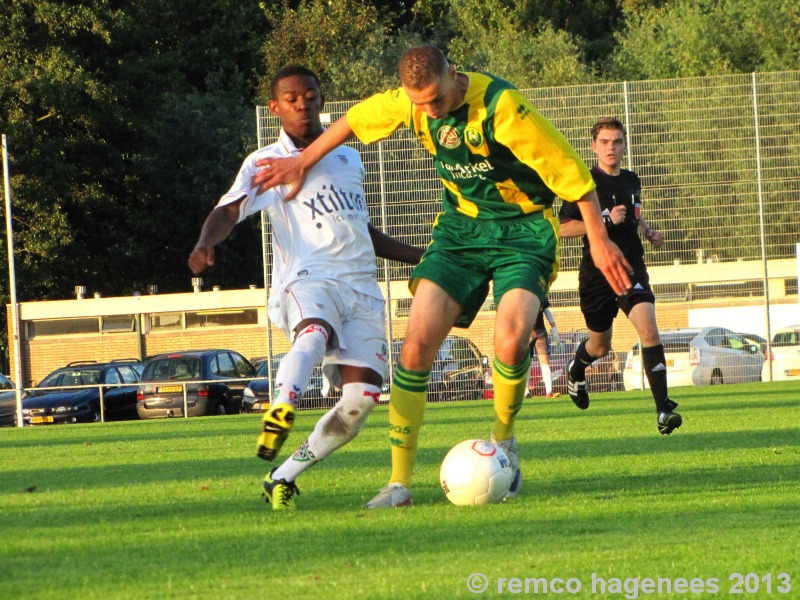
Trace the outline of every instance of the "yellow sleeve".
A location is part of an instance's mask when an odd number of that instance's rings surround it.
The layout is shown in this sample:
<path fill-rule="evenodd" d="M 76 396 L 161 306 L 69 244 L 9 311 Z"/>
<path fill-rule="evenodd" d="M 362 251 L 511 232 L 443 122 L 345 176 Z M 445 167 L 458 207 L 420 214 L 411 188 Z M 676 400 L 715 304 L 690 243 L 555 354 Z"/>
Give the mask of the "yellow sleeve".
<path fill-rule="evenodd" d="M 382 93 L 376 94 L 350 108 L 346 114 L 348 124 L 353 132 L 363 143 L 368 144 L 386 138 L 401 126 L 410 124 L 411 114 L 411 102 L 402 87 Z"/>
<path fill-rule="evenodd" d="M 587 166 L 563 135 L 529 103 L 518 90 L 505 90 L 498 100 L 495 112 L 495 140 L 509 148 L 518 159 L 536 171 L 545 183 L 557 196 L 567 201 L 577 201 L 595 188 L 595 183 Z"/>

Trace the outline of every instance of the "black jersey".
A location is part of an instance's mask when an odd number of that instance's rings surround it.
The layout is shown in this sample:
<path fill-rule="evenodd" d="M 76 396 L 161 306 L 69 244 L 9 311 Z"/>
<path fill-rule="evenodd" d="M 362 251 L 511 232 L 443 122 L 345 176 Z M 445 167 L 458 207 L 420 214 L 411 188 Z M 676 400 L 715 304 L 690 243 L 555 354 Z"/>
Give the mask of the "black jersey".
<path fill-rule="evenodd" d="M 625 219 L 621 224 L 606 226 L 610 240 L 616 244 L 630 263 L 643 262 L 644 250 L 638 234 L 641 186 L 639 176 L 632 171 L 621 169 L 620 175 L 614 176 L 607 174 L 596 165 L 590 170 L 595 182 L 602 216 L 606 217 L 615 206 L 624 204 L 627 208 Z M 583 220 L 578 207 L 575 203 L 564 202 L 559 213 L 559 218 L 563 220 Z M 583 241 L 583 258 L 581 269 L 596 269 L 590 254 L 588 238 L 584 234 Z"/>

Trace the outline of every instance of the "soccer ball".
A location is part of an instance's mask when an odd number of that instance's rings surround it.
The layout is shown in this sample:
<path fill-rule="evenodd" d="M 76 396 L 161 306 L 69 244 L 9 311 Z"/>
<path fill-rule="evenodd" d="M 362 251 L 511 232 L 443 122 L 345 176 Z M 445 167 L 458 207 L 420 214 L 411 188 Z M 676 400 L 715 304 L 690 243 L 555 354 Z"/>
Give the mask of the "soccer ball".
<path fill-rule="evenodd" d="M 494 444 L 484 440 L 474 439 L 461 442 L 452 448 L 445 457 L 440 470 L 440 482 L 447 497 L 454 505 L 479 505 L 502 502 L 508 492 L 513 478 L 513 471 L 508 458 L 504 451 Z"/>

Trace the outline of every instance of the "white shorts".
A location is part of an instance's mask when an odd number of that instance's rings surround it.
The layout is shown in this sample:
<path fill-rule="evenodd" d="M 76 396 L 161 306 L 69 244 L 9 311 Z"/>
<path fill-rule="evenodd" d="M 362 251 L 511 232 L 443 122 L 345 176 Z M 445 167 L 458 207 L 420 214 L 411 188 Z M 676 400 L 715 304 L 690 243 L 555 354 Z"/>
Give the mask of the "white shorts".
<path fill-rule="evenodd" d="M 333 280 L 319 280 L 311 279 L 295 281 L 283 292 L 277 306 L 270 305 L 269 312 L 270 319 L 281 328 L 289 340 L 294 340 L 294 328 L 305 319 L 321 319 L 331 325 L 334 334 L 322 364 L 323 374 L 331 385 L 340 389 L 342 384 L 338 364 L 369 368 L 378 373 L 385 381 L 388 376 L 388 349 L 386 337 L 385 310 L 385 301 L 356 291 L 346 284 Z"/>

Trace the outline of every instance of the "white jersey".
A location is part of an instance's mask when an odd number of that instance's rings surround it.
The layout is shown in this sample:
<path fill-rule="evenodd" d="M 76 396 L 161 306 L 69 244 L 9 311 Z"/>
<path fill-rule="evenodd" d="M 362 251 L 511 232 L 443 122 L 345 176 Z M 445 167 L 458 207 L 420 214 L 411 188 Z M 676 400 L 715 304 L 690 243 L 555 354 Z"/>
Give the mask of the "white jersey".
<path fill-rule="evenodd" d="M 376 257 L 368 230 L 369 217 L 362 183 L 365 170 L 358 151 L 343 145 L 330 152 L 308 172 L 306 182 L 295 198 L 285 203 L 283 199 L 289 188 L 283 184 L 259 195 L 250 182 L 258 169 L 255 162 L 264 158 L 297 156 L 300 152 L 282 128 L 278 141 L 253 153 L 246 158 L 232 187 L 217 203 L 220 207 L 241 199 L 239 221 L 262 210 L 267 212 L 272 226 L 273 270 L 269 305 L 274 308 L 286 287 L 301 279 L 330 279 L 344 282 L 358 292 L 377 298 L 383 298 L 377 283 Z"/>

